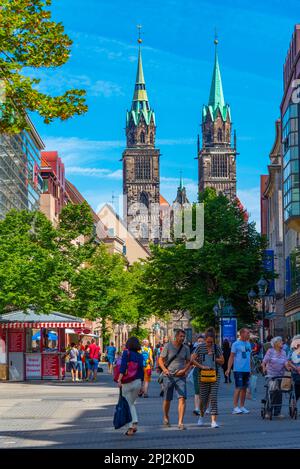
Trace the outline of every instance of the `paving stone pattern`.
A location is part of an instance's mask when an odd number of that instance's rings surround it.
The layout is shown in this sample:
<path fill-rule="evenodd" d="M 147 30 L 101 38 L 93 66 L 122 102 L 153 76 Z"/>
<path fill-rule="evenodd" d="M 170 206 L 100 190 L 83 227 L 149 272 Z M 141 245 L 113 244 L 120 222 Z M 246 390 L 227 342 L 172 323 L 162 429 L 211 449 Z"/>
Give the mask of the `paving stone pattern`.
<path fill-rule="evenodd" d="M 300 420 L 291 420 L 288 415 L 288 401 L 284 399 L 283 413 L 287 416 L 281 420 L 263 421 L 260 416 L 260 400 L 263 395 L 263 378 L 259 379 L 257 400 L 253 401 L 248 400 L 246 404 L 250 411 L 250 415 L 231 415 L 232 405 L 233 384 L 228 385 L 222 384 L 219 393 L 219 429 L 211 429 L 209 416 L 205 416 L 206 422 L 205 427 L 197 427 L 197 418 L 192 414 L 193 406 L 192 387 L 189 383 L 189 394 L 185 422 L 187 430 L 181 432 L 177 427 L 177 403 L 175 398 L 171 406 L 171 428 L 163 427 L 161 410 L 162 400 L 159 396 L 159 386 L 154 378 L 151 384 L 148 399 L 140 398 L 137 403 L 137 407 L 140 423 L 138 432 L 132 437 L 126 437 L 123 429 L 116 431 L 111 424 L 115 405 L 118 398 L 118 390 L 105 369 L 105 373 L 99 373 L 97 383 L 72 383 L 68 377 L 63 383 L 54 382 L 0 383 L 0 448 L 100 448 L 115 449 L 132 448 L 161 449 L 226 448 L 230 449 L 263 448 L 300 448 Z"/>

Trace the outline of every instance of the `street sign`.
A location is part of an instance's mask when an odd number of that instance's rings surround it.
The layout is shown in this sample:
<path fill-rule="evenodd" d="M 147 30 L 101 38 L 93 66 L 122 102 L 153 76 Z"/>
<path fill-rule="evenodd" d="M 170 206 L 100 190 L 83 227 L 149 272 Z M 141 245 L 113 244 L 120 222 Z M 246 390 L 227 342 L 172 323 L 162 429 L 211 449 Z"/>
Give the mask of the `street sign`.
<path fill-rule="evenodd" d="M 221 321 L 221 340 L 223 344 L 224 339 L 227 339 L 231 344 L 236 341 L 237 335 L 237 319 L 235 318 L 222 318 Z"/>

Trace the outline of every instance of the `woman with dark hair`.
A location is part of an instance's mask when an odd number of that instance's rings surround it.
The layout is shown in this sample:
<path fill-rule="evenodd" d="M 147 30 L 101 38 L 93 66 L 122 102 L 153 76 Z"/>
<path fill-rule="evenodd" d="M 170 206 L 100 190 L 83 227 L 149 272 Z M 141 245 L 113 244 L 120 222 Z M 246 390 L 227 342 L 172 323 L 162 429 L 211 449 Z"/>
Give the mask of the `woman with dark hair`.
<path fill-rule="evenodd" d="M 144 378 L 143 355 L 138 352 L 142 349 L 139 340 L 135 337 L 130 337 L 126 344 L 126 349 L 123 351 L 121 360 L 120 373 L 118 380 L 119 387 L 122 388 L 122 394 L 128 402 L 131 412 L 132 420 L 129 424 L 129 427 L 125 434 L 128 436 L 132 436 L 137 431 L 138 419 L 135 406 L 135 402 L 140 392 L 144 392 L 143 384 Z M 138 364 L 137 372 L 133 380 L 127 383 L 122 383 L 122 379 L 127 370 L 129 362 L 134 362 Z"/>
<path fill-rule="evenodd" d="M 225 373 L 226 373 L 228 365 L 228 363 L 231 351 L 231 347 L 229 342 L 228 339 L 224 339 L 222 346 L 223 353 L 224 359 L 224 363 L 222 366 L 225 380 L 224 383 L 231 383 L 231 370 L 228 377 L 227 377 Z"/>
<path fill-rule="evenodd" d="M 224 364 L 224 358 L 220 346 L 215 343 L 215 331 L 210 329 L 205 332 L 205 342 L 199 345 L 192 357 L 192 363 L 200 369 L 199 375 L 200 383 L 199 381 L 200 393 L 200 416 L 197 424 L 201 427 L 204 423 L 204 414 L 210 401 L 211 413 L 211 427 L 216 429 L 219 425 L 217 423 L 218 408 L 217 403 L 217 396 L 220 378 L 219 367 Z"/>

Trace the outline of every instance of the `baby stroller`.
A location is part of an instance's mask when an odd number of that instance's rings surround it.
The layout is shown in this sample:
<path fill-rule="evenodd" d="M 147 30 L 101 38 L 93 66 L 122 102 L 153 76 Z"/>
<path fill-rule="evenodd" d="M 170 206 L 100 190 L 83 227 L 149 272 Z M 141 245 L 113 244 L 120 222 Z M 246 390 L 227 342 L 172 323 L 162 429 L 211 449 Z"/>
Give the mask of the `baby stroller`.
<path fill-rule="evenodd" d="M 278 406 L 283 406 L 284 397 L 288 401 L 289 411 L 290 418 L 297 419 L 298 415 L 297 404 L 294 384 L 293 380 L 291 376 L 278 376 L 274 377 L 266 377 L 266 382 L 265 386 L 266 390 L 266 394 L 265 398 L 261 400 L 262 405 L 261 410 L 261 416 L 263 420 L 268 416 L 271 421 L 275 413 L 275 408 Z M 282 404 L 278 404 L 274 403 L 274 393 L 279 391 L 282 395 Z M 282 384 L 284 379 L 284 385 Z"/>

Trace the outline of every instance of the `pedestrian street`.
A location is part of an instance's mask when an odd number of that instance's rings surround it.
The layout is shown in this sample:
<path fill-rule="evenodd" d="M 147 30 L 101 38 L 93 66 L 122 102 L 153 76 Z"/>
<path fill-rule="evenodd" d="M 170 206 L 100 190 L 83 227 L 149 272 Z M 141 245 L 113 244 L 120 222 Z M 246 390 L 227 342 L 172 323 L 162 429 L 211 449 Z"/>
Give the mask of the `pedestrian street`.
<path fill-rule="evenodd" d="M 137 402 L 137 409 L 139 420 L 138 432 L 131 438 L 124 435 L 125 429 L 115 430 L 112 424 L 114 410 L 118 395 L 118 389 L 104 365 L 104 373 L 98 373 L 97 383 L 72 383 L 69 375 L 64 382 L 45 381 L 18 383 L 10 382 L 0 383 L 0 448 L 85 448 L 129 449 L 133 448 L 156 449 L 187 449 L 204 448 L 208 449 L 219 448 L 235 449 L 258 448 L 300 448 L 300 420 L 292 420 L 288 415 L 288 401 L 284 399 L 282 413 L 286 415 L 285 419 L 262 420 L 260 414 L 260 400 L 263 394 L 263 378 L 259 377 L 257 401 L 246 400 L 246 406 L 250 411 L 250 415 L 232 415 L 232 397 L 234 388 L 234 384 L 221 384 L 219 391 L 219 428 L 211 429 L 209 416 L 204 417 L 207 421 L 204 427 L 197 427 L 197 417 L 193 415 L 193 386 L 188 383 L 188 396 L 185 423 L 188 430 L 180 431 L 177 426 L 177 404 L 176 399 L 172 402 L 170 415 L 171 427 L 163 427 L 162 422 L 162 399 L 159 395 L 160 389 L 155 376 L 150 384 L 148 399 L 140 398 Z"/>

